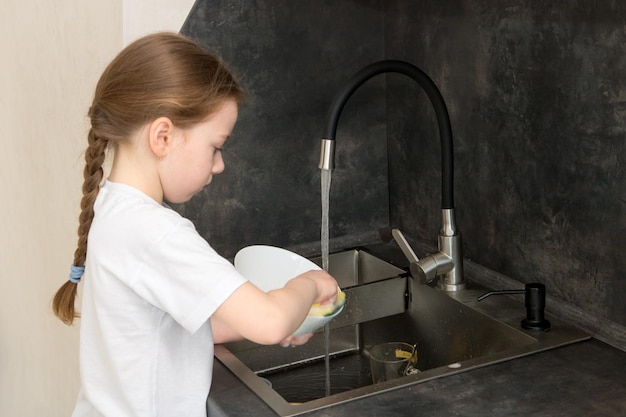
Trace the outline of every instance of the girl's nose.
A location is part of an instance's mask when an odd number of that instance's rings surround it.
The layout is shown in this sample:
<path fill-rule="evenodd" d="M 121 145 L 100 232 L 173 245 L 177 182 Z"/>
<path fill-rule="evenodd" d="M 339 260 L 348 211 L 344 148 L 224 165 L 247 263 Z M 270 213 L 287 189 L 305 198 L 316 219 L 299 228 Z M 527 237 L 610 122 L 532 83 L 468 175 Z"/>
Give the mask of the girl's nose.
<path fill-rule="evenodd" d="M 219 174 L 223 172 L 225 168 L 225 165 L 223 157 L 222 152 L 223 151 L 219 150 L 215 153 L 212 170 L 213 175 L 214 174 Z"/>

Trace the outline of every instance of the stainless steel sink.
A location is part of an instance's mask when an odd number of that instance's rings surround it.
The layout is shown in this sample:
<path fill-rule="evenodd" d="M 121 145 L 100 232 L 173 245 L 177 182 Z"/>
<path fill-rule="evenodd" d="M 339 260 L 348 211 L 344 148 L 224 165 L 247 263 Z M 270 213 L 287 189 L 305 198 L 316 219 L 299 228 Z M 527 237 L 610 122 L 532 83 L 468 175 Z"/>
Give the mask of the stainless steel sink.
<path fill-rule="evenodd" d="M 326 395 L 325 336 L 322 330 L 305 345 L 294 348 L 258 345 L 250 342 L 239 342 L 215 347 L 215 356 L 280 416 L 290 416 L 436 378 L 511 359 L 587 339 L 587 334 L 550 316 L 552 327 L 549 332 L 537 332 L 521 329 L 520 322 L 525 316 L 525 306 L 509 296 L 494 297 L 478 302 L 475 298 L 488 290 L 471 284 L 466 289 L 452 293 L 443 292 L 435 288 L 419 284 L 403 270 L 362 250 L 351 250 L 330 255 L 329 268 L 346 292 L 346 306 L 343 313 L 329 324 L 329 353 L 330 395 Z M 376 384 L 371 381 L 368 351 L 374 345 L 390 341 L 399 341 L 417 345 L 419 373 Z"/>

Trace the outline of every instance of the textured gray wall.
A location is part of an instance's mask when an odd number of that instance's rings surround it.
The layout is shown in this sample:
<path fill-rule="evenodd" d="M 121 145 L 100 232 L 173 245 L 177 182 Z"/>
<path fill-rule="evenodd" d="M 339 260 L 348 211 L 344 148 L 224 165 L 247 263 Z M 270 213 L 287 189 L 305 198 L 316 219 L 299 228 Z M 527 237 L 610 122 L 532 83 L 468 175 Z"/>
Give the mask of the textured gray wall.
<path fill-rule="evenodd" d="M 225 153 L 227 170 L 203 193 L 178 209 L 194 221 L 201 232 L 223 255 L 232 256 L 239 247 L 257 242 L 286 246 L 319 240 L 319 173 L 316 167 L 327 108 L 337 90 L 354 72 L 369 63 L 384 58 L 404 59 L 419 66 L 434 78 L 449 106 L 455 142 L 455 200 L 467 258 L 524 282 L 545 282 L 551 294 L 626 326 L 626 256 L 626 180 L 625 176 L 626 78 L 626 2 L 457 0 L 285 1 L 198 1 L 182 31 L 218 51 L 232 66 L 250 92 L 250 103 L 241 110 L 240 120 Z M 351 98 L 338 126 L 338 167 L 333 176 L 331 202 L 331 236 L 355 236 L 391 222 L 413 237 L 434 243 L 440 226 L 439 143 L 433 113 L 421 90 L 403 76 L 391 75 L 370 81 Z M 385 136 L 389 142 L 389 173 L 387 177 Z"/>
<path fill-rule="evenodd" d="M 411 61 L 429 73 L 440 87 L 448 105 L 455 135 L 457 217 L 464 237 L 465 255 L 478 263 L 525 282 L 544 282 L 551 294 L 621 324 L 626 324 L 626 176 L 626 30 L 626 2 L 542 1 L 447 1 L 397 1 L 387 11 L 387 55 Z M 395 117 L 389 121 L 390 156 L 391 180 L 392 221 L 417 237 L 436 236 L 438 199 L 421 201 L 422 196 L 438 192 L 437 160 L 429 160 L 426 167 L 404 163 L 424 160 L 405 156 L 407 149 L 413 157 L 423 151 L 429 159 L 437 150 L 430 113 L 424 111 L 415 116 L 420 100 L 407 93 L 406 82 L 391 80 L 389 105 Z"/>
<path fill-rule="evenodd" d="M 215 50 L 228 62 L 249 93 L 249 102 L 240 109 L 240 117 L 232 138 L 224 148 L 226 171 L 214 179 L 213 184 L 192 200 L 177 208 L 194 221 L 201 234 L 224 256 L 230 257 L 242 246 L 261 243 L 286 247 L 313 242 L 319 248 L 321 220 L 319 153 L 328 108 L 337 90 L 356 69 L 384 56 L 383 14 L 376 1 L 338 2 L 316 0 L 307 2 L 230 0 L 226 1 L 197 1 L 181 32 Z M 337 168 L 333 173 L 331 192 L 331 237 L 355 235 L 387 225 L 389 221 L 384 89 L 384 81 L 380 80 L 364 93 L 355 95 L 345 109 L 345 123 L 339 123 L 337 150 Z"/>

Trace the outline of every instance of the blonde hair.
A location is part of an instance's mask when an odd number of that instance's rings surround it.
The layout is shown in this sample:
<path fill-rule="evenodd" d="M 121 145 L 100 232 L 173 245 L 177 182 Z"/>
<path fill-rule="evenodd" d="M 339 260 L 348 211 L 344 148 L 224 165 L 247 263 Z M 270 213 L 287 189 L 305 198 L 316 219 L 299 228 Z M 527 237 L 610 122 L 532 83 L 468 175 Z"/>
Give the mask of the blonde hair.
<path fill-rule="evenodd" d="M 73 266 L 84 266 L 86 257 L 88 234 L 94 215 L 93 206 L 104 176 L 103 165 L 107 149 L 127 140 L 137 129 L 159 117 L 169 117 L 177 127 L 187 128 L 206 119 L 228 99 L 234 99 L 238 104 L 244 99 L 244 92 L 220 58 L 206 51 L 190 40 L 176 33 L 156 33 L 139 39 L 123 49 L 104 71 L 97 85 L 93 101 L 88 113 L 91 121 L 85 158 L 83 193 L 78 231 L 78 244 L 74 254 Z M 62 285 L 54 296 L 52 307 L 56 316 L 70 326 L 78 315 L 75 311 L 76 282 L 68 281 Z"/>

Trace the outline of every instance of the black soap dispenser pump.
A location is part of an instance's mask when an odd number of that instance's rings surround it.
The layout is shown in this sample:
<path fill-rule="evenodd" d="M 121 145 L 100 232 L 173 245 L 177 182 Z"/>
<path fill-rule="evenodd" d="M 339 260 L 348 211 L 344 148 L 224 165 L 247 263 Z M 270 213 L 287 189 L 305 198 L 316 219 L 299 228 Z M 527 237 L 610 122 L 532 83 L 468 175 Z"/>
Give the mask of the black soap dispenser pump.
<path fill-rule="evenodd" d="M 525 294 L 526 318 L 521 321 L 521 325 L 523 328 L 535 331 L 548 331 L 550 328 L 550 322 L 546 320 L 544 315 L 546 290 L 544 285 L 540 283 L 530 283 L 525 285 L 525 290 L 508 290 L 492 291 L 479 296 L 477 300 L 480 301 L 492 295 L 515 294 Z"/>

